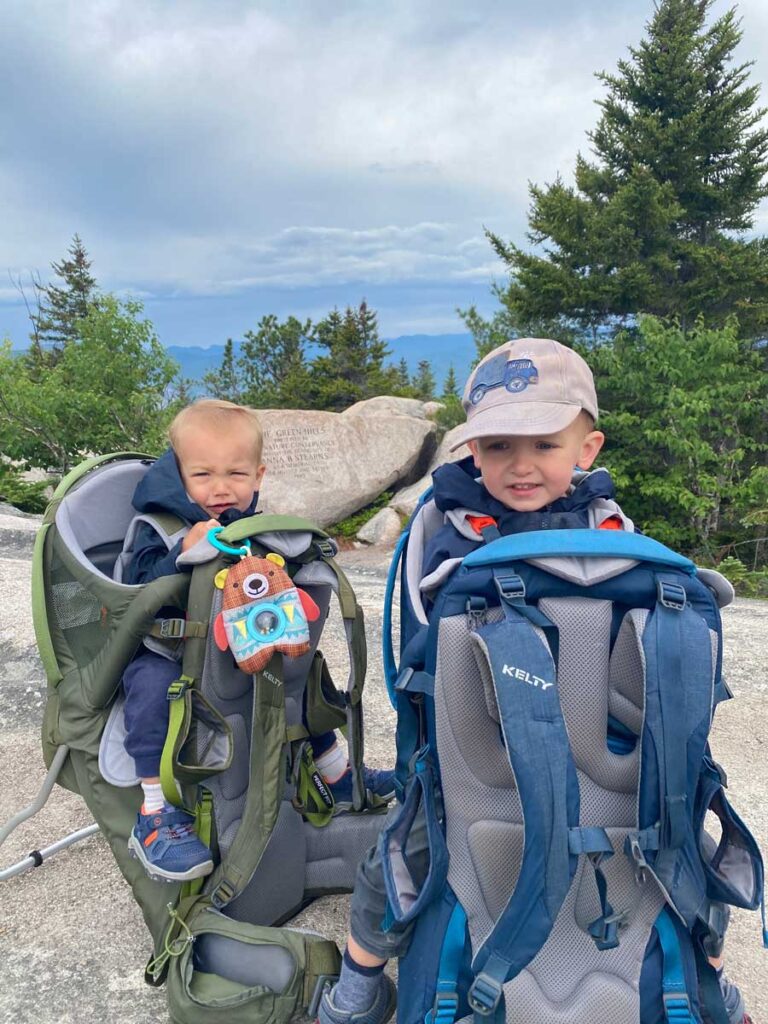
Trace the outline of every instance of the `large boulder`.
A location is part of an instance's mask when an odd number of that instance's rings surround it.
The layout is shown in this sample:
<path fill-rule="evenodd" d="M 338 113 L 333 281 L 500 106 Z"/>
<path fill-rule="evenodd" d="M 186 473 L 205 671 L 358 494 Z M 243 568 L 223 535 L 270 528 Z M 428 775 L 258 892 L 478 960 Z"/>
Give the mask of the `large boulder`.
<path fill-rule="evenodd" d="M 399 539 L 402 529 L 401 517 L 394 509 L 387 507 L 375 514 L 357 533 L 357 539 L 367 544 L 386 549 L 394 547 Z"/>
<path fill-rule="evenodd" d="M 346 416 L 378 416 L 401 415 L 411 416 L 421 419 L 426 419 L 425 404 L 421 400 L 394 396 L 376 396 L 371 399 L 360 401 L 347 408 L 341 415 Z"/>
<path fill-rule="evenodd" d="M 423 474 L 435 447 L 435 425 L 423 418 L 389 412 L 374 416 L 354 414 L 349 410 L 341 414 L 315 411 L 283 410 L 261 410 L 260 415 L 264 430 L 264 459 L 267 469 L 261 493 L 260 507 L 266 511 L 301 515 L 324 527 L 337 522 L 363 507 L 386 490 L 409 483 Z"/>
<path fill-rule="evenodd" d="M 439 466 L 446 462 L 452 462 L 460 460 L 471 454 L 467 445 L 463 445 L 453 453 L 449 449 L 461 427 L 457 426 L 445 434 L 426 472 L 420 479 L 398 491 L 389 502 L 389 507 L 403 515 L 410 516 L 416 508 L 419 498 L 432 483 L 431 474 Z"/>

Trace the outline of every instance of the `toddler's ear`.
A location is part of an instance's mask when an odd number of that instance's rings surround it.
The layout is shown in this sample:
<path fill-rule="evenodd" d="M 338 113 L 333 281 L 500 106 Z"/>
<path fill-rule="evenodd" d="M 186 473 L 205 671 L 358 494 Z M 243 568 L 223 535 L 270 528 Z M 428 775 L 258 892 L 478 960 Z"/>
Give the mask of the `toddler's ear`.
<path fill-rule="evenodd" d="M 603 446 L 605 439 L 605 435 L 599 431 L 595 430 L 586 434 L 582 442 L 579 457 L 577 463 L 578 468 L 585 470 L 590 469 L 596 458 Z"/>
<path fill-rule="evenodd" d="M 471 440 L 467 442 L 467 446 L 472 454 L 475 468 L 480 469 L 481 467 L 479 459 L 479 448 L 477 440 Z"/>

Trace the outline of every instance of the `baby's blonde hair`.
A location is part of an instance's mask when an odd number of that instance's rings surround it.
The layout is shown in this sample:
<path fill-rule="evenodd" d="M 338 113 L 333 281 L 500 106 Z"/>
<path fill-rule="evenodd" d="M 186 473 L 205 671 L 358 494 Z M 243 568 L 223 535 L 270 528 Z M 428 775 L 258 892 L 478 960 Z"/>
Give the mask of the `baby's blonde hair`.
<path fill-rule="evenodd" d="M 168 429 L 168 436 L 171 446 L 176 450 L 184 430 L 193 425 L 200 425 L 218 433 L 248 432 L 252 435 L 255 461 L 260 464 L 262 458 L 263 442 L 263 430 L 257 413 L 254 409 L 224 400 L 214 399 L 199 399 L 183 409 L 175 416 Z"/>

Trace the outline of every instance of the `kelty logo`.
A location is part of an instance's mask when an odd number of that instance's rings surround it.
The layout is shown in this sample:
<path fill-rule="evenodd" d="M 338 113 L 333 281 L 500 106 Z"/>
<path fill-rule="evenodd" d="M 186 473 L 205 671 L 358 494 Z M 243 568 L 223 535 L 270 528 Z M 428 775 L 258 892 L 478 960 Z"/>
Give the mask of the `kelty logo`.
<path fill-rule="evenodd" d="M 544 691 L 555 684 L 549 682 L 527 671 L 527 670 L 506 664 L 504 664 L 502 670 L 502 674 L 518 679 L 536 688 L 540 688 Z"/>
<path fill-rule="evenodd" d="M 264 678 L 266 679 L 275 686 L 282 686 L 282 680 L 270 672 L 264 669 L 263 674 Z"/>

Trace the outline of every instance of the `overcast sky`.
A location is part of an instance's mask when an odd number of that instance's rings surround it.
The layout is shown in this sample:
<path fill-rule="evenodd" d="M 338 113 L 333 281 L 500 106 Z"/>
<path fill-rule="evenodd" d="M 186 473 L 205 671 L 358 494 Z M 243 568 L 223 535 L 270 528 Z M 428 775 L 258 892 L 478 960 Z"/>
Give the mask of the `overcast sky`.
<path fill-rule="evenodd" d="M 384 336 L 463 331 L 455 309 L 473 302 L 491 312 L 490 282 L 504 276 L 482 232 L 484 227 L 524 244 L 529 181 L 571 180 L 576 152 L 589 149 L 585 133 L 595 125 L 601 88 L 593 72 L 611 69 L 642 36 L 652 0 L 465 0 L 378 2 L 189 0 L 2 0 L 0 21 L 0 331 L 20 346 L 28 333 L 19 299 L 8 278 L 37 271 L 47 280 L 51 261 L 62 258 L 75 231 L 83 238 L 101 288 L 142 298 L 164 344 L 222 344 L 228 335 L 239 337 L 265 313 L 316 317 L 364 298 L 378 311 Z M 755 60 L 754 81 L 768 79 L 768 1 L 744 0 L 738 6 L 745 32 L 738 57 Z M 758 229 L 768 231 L 768 207 L 759 210 Z M 716 15 L 730 6 L 717 0 Z"/>

